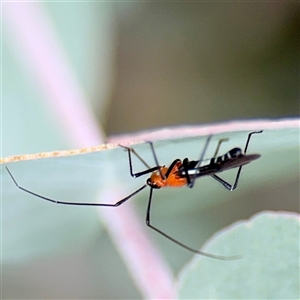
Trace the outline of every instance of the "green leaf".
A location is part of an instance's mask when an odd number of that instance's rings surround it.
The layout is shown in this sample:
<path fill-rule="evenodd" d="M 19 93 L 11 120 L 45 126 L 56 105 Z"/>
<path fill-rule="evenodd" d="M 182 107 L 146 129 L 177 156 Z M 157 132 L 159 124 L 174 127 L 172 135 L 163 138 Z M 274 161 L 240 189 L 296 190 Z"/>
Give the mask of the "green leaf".
<path fill-rule="evenodd" d="M 275 212 L 261 212 L 249 220 L 238 222 L 229 228 L 217 234 L 204 248 L 206 252 L 230 255 L 241 254 L 243 258 L 232 261 L 221 261 L 208 259 L 203 257 L 197 257 L 182 271 L 179 281 L 179 299 L 299 299 L 299 215 L 295 213 Z"/>
<path fill-rule="evenodd" d="M 210 235 L 210 230 L 205 223 L 205 209 L 222 203 L 225 199 L 236 195 L 240 197 L 253 189 L 271 182 L 276 182 L 285 172 L 285 181 L 295 177 L 298 172 L 298 146 L 297 137 L 299 133 L 299 128 L 283 128 L 279 130 L 266 130 L 261 134 L 254 135 L 249 146 L 249 153 L 260 153 L 262 157 L 244 167 L 238 189 L 233 193 L 227 191 L 221 185 L 211 178 L 199 179 L 192 190 L 185 187 L 178 189 L 162 189 L 153 193 L 152 223 L 178 239 L 187 243 L 203 241 Z M 3 194 L 3 262 L 21 260 L 54 253 L 76 251 L 94 241 L 100 228 L 95 209 L 88 207 L 74 207 L 47 203 L 41 199 L 25 193 L 15 186 L 5 169 L 2 167 Z M 6 164 L 20 185 L 32 191 L 53 199 L 74 202 L 95 202 L 98 194 L 106 190 L 127 189 L 125 196 L 145 183 L 146 178 L 133 179 L 129 173 L 128 159 L 126 151 L 120 147 L 59 157 L 51 157 L 33 160 L 27 160 Z M 155 142 L 155 148 L 160 164 L 168 165 L 176 158 L 199 159 L 203 147 L 207 137 L 200 136 L 168 139 Z M 249 131 L 239 131 L 214 135 L 207 150 L 206 158 L 212 157 L 219 139 L 229 137 L 229 141 L 222 144 L 219 153 L 222 154 L 234 147 L 244 147 Z M 156 165 L 148 144 L 143 143 L 132 146 L 151 166 Z M 131 201 L 141 198 L 141 210 L 144 217 L 148 192 L 144 191 Z M 168 254 L 175 248 L 181 253 L 186 252 L 159 236 L 159 242 L 168 248 Z M 237 171 L 224 172 L 221 176 L 232 183 Z M 145 168 L 138 160 L 134 159 L 134 170 L 139 171 Z M 195 224 L 190 224 L 183 220 L 189 220 L 190 213 L 197 213 Z M 186 235 L 184 224 L 189 225 L 188 231 L 197 230 L 196 234 Z M 177 220 L 175 227 L 173 219 Z M 220 251 L 219 255 L 226 255 Z"/>

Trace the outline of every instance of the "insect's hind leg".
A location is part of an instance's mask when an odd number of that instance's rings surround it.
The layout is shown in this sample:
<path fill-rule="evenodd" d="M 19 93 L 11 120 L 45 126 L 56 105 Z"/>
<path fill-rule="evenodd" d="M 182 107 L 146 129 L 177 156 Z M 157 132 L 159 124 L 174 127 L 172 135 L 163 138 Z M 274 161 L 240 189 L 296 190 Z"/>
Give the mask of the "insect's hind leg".
<path fill-rule="evenodd" d="M 212 175 L 212 177 L 220 183 L 227 189 L 231 191 L 235 190 L 237 188 L 239 180 L 241 173 L 242 167 L 244 166 L 240 166 L 238 169 L 235 180 L 233 185 L 232 185 L 224 180 L 218 176 L 216 175 Z M 247 139 L 244 151 L 244 156 L 247 152 L 247 151 L 251 137 L 254 134 L 262 133 L 263 131 L 262 129 L 261 131 L 257 131 L 251 132 L 248 134 L 248 138 Z"/>
<path fill-rule="evenodd" d="M 244 151 L 244 154 L 246 154 L 250 140 L 252 135 L 254 134 L 258 134 L 263 132 L 263 130 L 259 130 L 261 131 L 254 131 L 249 133 L 248 136 Z"/>

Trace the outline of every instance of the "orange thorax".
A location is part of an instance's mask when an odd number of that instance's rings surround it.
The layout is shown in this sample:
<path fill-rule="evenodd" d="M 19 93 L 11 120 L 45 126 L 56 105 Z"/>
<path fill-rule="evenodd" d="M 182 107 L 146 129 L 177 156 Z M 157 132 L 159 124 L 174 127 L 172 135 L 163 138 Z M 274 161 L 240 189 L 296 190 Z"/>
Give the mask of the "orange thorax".
<path fill-rule="evenodd" d="M 171 171 L 167 179 L 162 178 L 161 174 L 160 174 L 159 170 L 156 171 L 152 173 L 150 177 L 150 181 L 159 187 L 181 187 L 187 184 L 186 178 L 178 175 L 178 168 L 183 164 L 180 160 L 174 167 Z M 165 175 L 167 172 L 168 168 L 164 166 L 160 168 L 162 174 Z"/>

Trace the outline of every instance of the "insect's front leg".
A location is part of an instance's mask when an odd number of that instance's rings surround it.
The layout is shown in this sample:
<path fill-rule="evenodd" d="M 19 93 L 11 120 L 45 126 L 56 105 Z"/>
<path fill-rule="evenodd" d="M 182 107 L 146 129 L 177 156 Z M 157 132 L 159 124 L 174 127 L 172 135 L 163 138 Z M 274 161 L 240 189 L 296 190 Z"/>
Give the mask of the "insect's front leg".
<path fill-rule="evenodd" d="M 121 147 L 127 150 L 128 154 L 128 159 L 129 163 L 130 173 L 132 177 L 136 178 L 141 176 L 152 172 L 158 169 L 159 167 L 160 166 L 153 167 L 151 168 L 139 154 L 132 148 L 121 145 L 118 145 Z M 133 171 L 133 167 L 131 153 L 132 153 L 149 169 L 147 169 L 143 171 L 134 173 Z"/>

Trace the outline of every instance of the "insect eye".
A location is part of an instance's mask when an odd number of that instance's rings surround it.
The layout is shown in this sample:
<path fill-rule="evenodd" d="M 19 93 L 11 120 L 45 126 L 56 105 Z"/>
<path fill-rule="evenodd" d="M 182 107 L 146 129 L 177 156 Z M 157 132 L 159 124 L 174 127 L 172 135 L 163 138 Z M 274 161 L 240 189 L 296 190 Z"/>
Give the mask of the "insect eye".
<path fill-rule="evenodd" d="M 151 187 L 155 189 L 160 189 L 160 186 L 159 186 L 154 182 L 150 179 L 152 178 L 148 178 L 147 180 L 147 184 Z"/>

